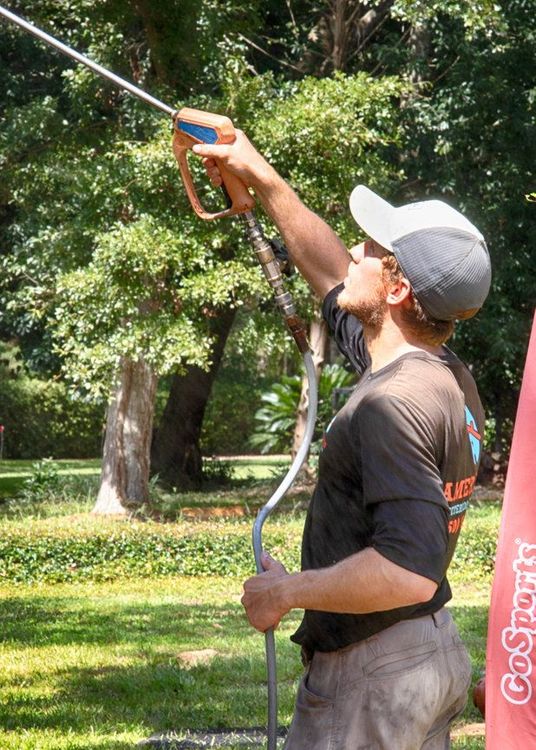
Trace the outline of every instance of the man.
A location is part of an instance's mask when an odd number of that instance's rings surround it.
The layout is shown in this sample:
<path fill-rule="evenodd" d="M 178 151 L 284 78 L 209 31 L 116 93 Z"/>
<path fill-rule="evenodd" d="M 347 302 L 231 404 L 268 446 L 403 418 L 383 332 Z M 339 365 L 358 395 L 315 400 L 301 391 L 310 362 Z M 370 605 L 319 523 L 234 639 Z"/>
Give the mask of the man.
<path fill-rule="evenodd" d="M 365 187 L 357 186 L 350 197 L 351 213 L 369 239 L 348 251 L 328 226 L 302 203 L 241 132 L 232 146 L 195 146 L 215 186 L 222 183 L 215 157 L 253 189 L 280 230 L 296 265 L 322 299 L 324 315 L 341 351 L 362 375 L 354 393 L 329 427 L 319 465 L 319 477 L 307 515 L 302 546 L 302 572 L 292 575 L 268 555 L 263 556 L 265 572 L 245 582 L 243 601 L 250 623 L 261 632 L 276 625 L 291 608 L 305 609 L 304 619 L 292 639 L 301 645 L 306 667 L 286 745 L 289 750 L 436 750 L 450 747 L 449 726 L 464 708 L 471 671 L 468 657 L 445 605 L 452 596 L 446 575 L 477 473 L 484 418 L 476 387 L 468 370 L 444 344 L 452 333 L 455 319 L 470 317 L 479 309 L 488 293 L 491 275 L 488 252 L 481 233 L 458 212 L 438 200 L 394 208 Z"/>

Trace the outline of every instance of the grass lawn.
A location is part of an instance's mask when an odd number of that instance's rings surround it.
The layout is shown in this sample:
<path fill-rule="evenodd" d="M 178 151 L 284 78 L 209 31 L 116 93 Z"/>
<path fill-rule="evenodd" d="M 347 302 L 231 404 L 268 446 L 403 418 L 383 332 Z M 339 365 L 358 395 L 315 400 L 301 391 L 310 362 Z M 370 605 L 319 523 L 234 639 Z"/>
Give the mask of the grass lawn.
<path fill-rule="evenodd" d="M 22 489 L 24 480 L 32 475 L 33 468 L 38 462 L 31 460 L 4 460 L 0 462 L 0 498 L 12 497 Z M 62 476 L 77 477 L 99 476 L 101 463 L 100 459 L 69 460 L 65 459 L 53 460 L 58 469 L 58 473 Z"/>
<path fill-rule="evenodd" d="M 111 581 L 98 581 L 88 573 L 88 578 L 59 583 L 15 583 L 6 579 L 0 586 L 0 618 L 3 626 L 0 647 L 0 749 L 5 750 L 131 750 L 137 743 L 156 734 L 172 730 L 185 737 L 189 731 L 265 726 L 266 716 L 264 638 L 248 626 L 239 602 L 242 577 L 168 575 L 164 577 L 124 575 Z M 473 660 L 475 682 L 484 666 L 489 587 L 489 579 L 477 558 L 474 564 L 455 565 L 451 579 L 455 597 L 450 606 Z M 45 534 L 87 533 L 113 527 L 92 519 L 66 517 L 72 507 L 68 505 L 50 514 L 25 521 L 0 513 L 0 536 L 6 537 L 20 529 L 37 538 Z M 298 650 L 288 639 L 299 621 L 299 613 L 292 613 L 277 632 L 279 699 L 279 724 L 289 724 L 295 692 L 301 671 Z M 181 516 L 175 524 L 161 524 L 163 547 L 171 526 L 190 539 L 208 532 L 215 537 L 242 533 L 249 543 L 251 518 L 222 522 L 189 521 Z M 280 552 L 296 554 L 304 513 L 292 511 L 266 523 L 266 544 L 282 545 Z M 484 739 L 480 717 L 470 703 L 456 727 L 452 750 L 484 750 Z M 486 531 L 498 524 L 498 506 L 476 508 L 474 520 Z M 227 489 L 224 502 L 240 505 L 249 489 Z M 204 493 L 204 505 L 220 507 L 220 493 Z M 139 528 L 153 534 L 159 523 L 138 524 Z M 259 483 L 252 488 L 258 495 L 267 496 L 267 488 Z M 206 555 L 218 555 L 218 546 Z"/>
<path fill-rule="evenodd" d="M 8 749 L 53 748 L 132 748 L 135 743 L 159 731 L 214 727 L 241 727 L 264 724 L 264 688 L 263 639 L 247 626 L 239 601 L 240 582 L 223 579 L 169 578 L 162 580 L 117 582 L 108 584 L 60 585 L 1 591 L 5 638 L 2 648 L 2 676 L 4 697 L 1 721 L 0 747 Z M 299 670 L 297 657 L 287 639 L 298 618 L 292 618 L 278 634 L 280 657 L 280 720 L 287 722 L 291 711 L 293 682 Z"/>
<path fill-rule="evenodd" d="M 232 478 L 236 480 L 265 480 L 284 472 L 290 463 L 289 457 L 282 455 L 278 456 L 256 456 L 232 457 L 220 459 L 207 459 L 206 464 L 211 465 L 229 465 Z M 12 497 L 21 490 L 25 479 L 31 476 L 35 466 L 38 462 L 34 460 L 2 460 L 0 464 L 0 498 Z M 100 475 L 101 459 L 83 459 L 77 460 L 55 459 L 53 463 L 57 466 L 60 476 L 77 477 L 96 477 Z"/>
<path fill-rule="evenodd" d="M 240 582 L 233 579 L 184 577 L 78 585 L 64 584 L 0 589 L 4 637 L 0 653 L 2 692 L 0 747 L 6 750 L 77 750 L 99 748 L 114 750 L 133 748 L 138 741 L 171 729 L 179 733 L 195 729 L 259 726 L 265 724 L 265 678 L 262 636 L 251 630 L 245 620 L 239 600 Z M 477 676 L 484 655 L 487 602 L 487 591 L 465 587 L 464 595 L 453 603 L 453 612 L 471 652 Z M 287 618 L 277 634 L 280 724 L 290 722 L 294 693 L 301 670 L 297 649 L 287 640 L 300 618 L 295 614 Z M 484 748 L 482 739 L 464 735 L 463 725 L 481 721 L 471 706 L 458 727 L 453 748 Z"/>

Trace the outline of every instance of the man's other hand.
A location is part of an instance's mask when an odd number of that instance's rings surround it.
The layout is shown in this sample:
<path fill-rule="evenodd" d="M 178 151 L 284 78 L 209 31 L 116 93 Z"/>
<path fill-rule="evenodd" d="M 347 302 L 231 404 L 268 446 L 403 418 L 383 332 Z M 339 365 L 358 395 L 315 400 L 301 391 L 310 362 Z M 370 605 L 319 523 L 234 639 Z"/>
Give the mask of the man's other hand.
<path fill-rule="evenodd" d="M 283 565 L 263 551 L 261 562 L 265 572 L 248 579 L 244 584 L 244 593 L 241 600 L 250 624 L 259 631 L 264 632 L 271 628 L 276 628 L 284 614 L 289 611 L 282 601 L 282 588 L 281 584 L 289 575 Z"/>

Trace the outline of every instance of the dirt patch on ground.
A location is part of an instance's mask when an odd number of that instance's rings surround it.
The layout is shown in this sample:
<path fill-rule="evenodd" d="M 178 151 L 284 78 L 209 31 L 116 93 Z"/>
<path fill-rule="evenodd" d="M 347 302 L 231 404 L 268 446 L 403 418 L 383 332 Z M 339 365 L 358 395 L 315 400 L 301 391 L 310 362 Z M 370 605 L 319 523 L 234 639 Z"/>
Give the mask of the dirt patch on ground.
<path fill-rule="evenodd" d="M 459 727 L 455 729 L 450 733 L 453 738 L 465 737 L 485 737 L 485 723 L 477 723 L 467 724 Z"/>
<path fill-rule="evenodd" d="M 180 652 L 177 656 L 177 658 L 181 665 L 186 668 L 191 668 L 200 665 L 205 665 L 210 663 L 214 657 L 218 655 L 218 651 L 214 649 L 208 649 L 196 650 Z"/>
<path fill-rule="evenodd" d="M 205 507 L 185 507 L 181 509 L 182 517 L 187 520 L 210 520 L 216 518 L 231 518 L 242 517 L 251 515 L 250 509 L 241 505 L 233 505 L 235 506 Z"/>

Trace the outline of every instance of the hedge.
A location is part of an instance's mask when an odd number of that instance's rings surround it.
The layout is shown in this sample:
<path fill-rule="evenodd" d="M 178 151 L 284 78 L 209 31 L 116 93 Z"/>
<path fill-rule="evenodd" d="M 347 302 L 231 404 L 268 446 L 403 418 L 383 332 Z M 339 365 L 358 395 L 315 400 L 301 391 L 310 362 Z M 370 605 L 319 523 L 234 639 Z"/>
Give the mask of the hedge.
<path fill-rule="evenodd" d="M 125 525 L 120 528 L 98 530 L 70 528 L 59 531 L 49 530 L 38 531 L 22 527 L 4 528 L 0 542 L 0 581 L 19 583 L 58 582 L 77 580 L 110 580 L 129 576 L 212 575 L 245 577 L 255 572 L 249 531 L 244 524 L 224 524 L 215 529 L 184 534 L 179 525 L 150 530 L 142 524 Z M 264 536 L 271 549 L 275 551 L 289 568 L 296 569 L 299 563 L 299 540 L 296 534 L 273 532 Z"/>
<path fill-rule="evenodd" d="M 109 580 L 133 576 L 206 575 L 246 577 L 253 574 L 254 566 L 251 545 L 251 526 L 241 521 L 214 522 L 207 524 L 180 523 L 165 525 L 150 523 L 102 523 L 91 521 L 78 525 L 54 525 L 54 520 L 44 524 L 4 523 L 0 535 L 0 581 L 17 583 L 56 582 L 79 580 Z M 498 520 L 497 516 L 472 519 L 469 528 L 462 530 L 452 568 L 473 577 L 487 577 L 493 572 Z M 265 526 L 264 545 L 291 570 L 299 569 L 301 522 L 272 521 Z"/>
<path fill-rule="evenodd" d="M 0 424 L 4 424 L 4 458 L 21 459 L 43 458 L 51 456 L 55 458 L 88 458 L 100 456 L 102 446 L 105 410 L 104 405 L 98 406 L 71 398 L 65 384 L 59 381 L 46 381 L 24 376 L 9 379 L 1 369 L 2 386 L 0 393 Z"/>

